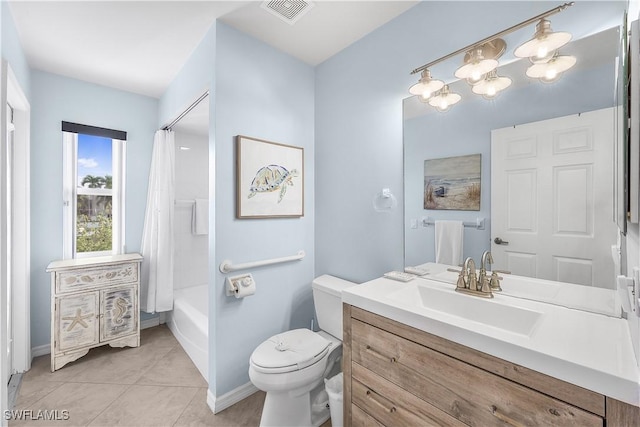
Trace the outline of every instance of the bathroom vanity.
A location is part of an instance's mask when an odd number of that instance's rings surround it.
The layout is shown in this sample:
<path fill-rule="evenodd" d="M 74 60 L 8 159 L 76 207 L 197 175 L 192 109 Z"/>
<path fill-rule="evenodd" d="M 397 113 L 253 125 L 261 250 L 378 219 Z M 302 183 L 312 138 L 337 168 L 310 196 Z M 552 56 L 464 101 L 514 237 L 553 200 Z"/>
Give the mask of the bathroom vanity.
<path fill-rule="evenodd" d="M 85 355 L 92 348 L 108 344 L 113 347 L 137 347 L 140 343 L 139 314 L 139 290 L 141 254 L 124 254 L 101 257 L 53 261 L 47 268 L 47 272 L 51 273 L 51 368 L 52 372 Z"/>
<path fill-rule="evenodd" d="M 640 425 L 638 370 L 625 320 L 496 294 L 492 301 L 456 293 L 450 284 L 419 278 L 406 283 L 381 278 L 343 291 L 343 364 L 345 383 L 344 409 L 345 425 L 361 426 L 368 425 L 540 425 L 621 426 Z"/>

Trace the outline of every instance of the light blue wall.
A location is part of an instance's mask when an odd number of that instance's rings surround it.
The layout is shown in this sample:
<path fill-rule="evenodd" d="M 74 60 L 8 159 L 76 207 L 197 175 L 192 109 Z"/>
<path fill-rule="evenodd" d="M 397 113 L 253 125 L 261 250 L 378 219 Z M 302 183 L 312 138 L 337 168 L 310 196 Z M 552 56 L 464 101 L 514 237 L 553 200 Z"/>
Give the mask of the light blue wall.
<path fill-rule="evenodd" d="M 215 105 L 216 93 L 212 88 L 215 74 L 216 54 L 216 31 L 217 23 L 214 23 L 160 99 L 159 104 L 159 127 L 171 122 L 207 90 L 209 90 L 209 97 L 201 102 L 209 102 L 209 187 L 209 241 L 208 245 L 209 271 L 209 283 L 210 291 L 208 296 L 209 300 L 209 355 L 214 355 L 216 350 L 216 302 L 217 294 L 210 289 L 215 289 L 215 276 L 213 260 L 215 259 L 216 241 L 216 226 L 210 226 L 216 223 L 216 170 L 212 166 L 215 162 Z M 213 394 L 216 395 L 216 369 L 214 357 L 208 357 L 209 387 Z"/>
<path fill-rule="evenodd" d="M 427 215 L 435 219 L 456 219 L 466 221 L 475 221 L 476 217 L 486 218 L 485 230 L 465 229 L 463 259 L 469 256 L 479 261 L 483 251 L 490 249 L 491 203 L 491 130 L 526 123 L 611 107 L 614 103 L 615 64 L 612 60 L 609 64 L 581 71 L 575 70 L 552 85 L 533 82 L 522 87 L 507 90 L 490 103 L 479 97 L 460 102 L 444 115 L 433 111 L 426 115 L 406 120 L 404 124 L 405 174 L 405 235 L 406 265 L 414 265 L 435 261 L 434 236 L 434 226 L 410 229 L 410 220 Z M 443 211 L 423 209 L 424 159 L 450 157 L 482 153 L 482 168 L 481 211 Z"/>
<path fill-rule="evenodd" d="M 376 278 L 388 270 L 403 268 L 403 216 L 401 208 L 390 214 L 375 213 L 372 208 L 371 199 L 383 187 L 390 187 L 398 199 L 400 208 L 403 204 L 402 99 L 408 96 L 408 88 L 417 81 L 417 76 L 408 74 L 414 68 L 556 6 L 548 2 L 434 2 L 421 3 L 326 61 L 316 68 L 316 231 L 316 274 L 330 273 L 356 282 Z M 556 28 L 565 28 L 571 20 L 594 28 L 607 24 L 612 15 L 620 24 L 625 2 L 579 2 L 572 8 L 553 17 Z M 597 12 L 585 16 L 580 12 L 591 8 Z M 465 126 L 458 121 L 454 126 Z M 576 37 L 585 35 L 575 32 Z"/>
<path fill-rule="evenodd" d="M 217 395 L 223 394 L 249 381 L 248 372 L 250 354 L 257 345 L 272 335 L 292 328 L 309 327 L 313 313 L 311 284 L 314 274 L 314 75 L 313 68 L 249 36 L 219 22 L 217 27 L 215 157 L 216 195 L 216 250 L 213 276 L 216 317 L 212 325 L 216 330 L 215 362 L 217 374 Z M 235 219 L 235 136 L 239 134 L 304 148 L 304 217 L 272 219 Z M 294 255 L 300 250 L 306 251 L 306 257 L 299 261 L 251 270 L 257 285 L 256 295 L 240 300 L 224 296 L 223 284 L 225 276 L 216 267 L 225 259 L 242 262 Z"/>
<path fill-rule="evenodd" d="M 176 116 L 216 80 L 210 94 L 211 117 L 216 119 L 210 123 L 210 224 L 215 224 L 210 233 L 209 358 L 209 388 L 213 394 L 219 396 L 248 382 L 248 363 L 251 352 L 269 336 L 292 328 L 309 326 L 313 313 L 311 290 L 314 268 L 314 75 L 312 67 L 222 23 L 218 22 L 213 26 L 160 100 L 160 124 L 166 123 Z M 305 217 L 290 219 L 239 220 L 235 218 L 235 136 L 240 134 L 282 143 L 305 147 Z M 224 276 L 217 268 L 223 260 L 230 259 L 236 263 L 292 255 L 303 249 L 307 254 L 303 261 L 251 270 L 258 288 L 255 295 L 239 300 L 224 295 Z"/>
<path fill-rule="evenodd" d="M 31 326 L 32 348 L 50 343 L 50 280 L 45 268 L 51 261 L 62 258 L 63 240 L 62 221 L 62 144 L 61 121 L 66 121 L 119 130 L 127 131 L 126 202 L 126 247 L 128 252 L 137 252 L 140 248 L 153 137 L 157 124 L 158 103 L 156 99 L 121 91 L 35 70 L 31 75 L 32 92 L 31 129 Z"/>
<path fill-rule="evenodd" d="M 22 89 L 28 100 L 31 98 L 30 70 L 25 56 L 19 41 L 18 35 L 8 2 L 2 1 L 0 6 L 1 12 L 1 40 L 2 58 L 8 62 L 16 77 Z"/>
<path fill-rule="evenodd" d="M 214 23 L 176 76 L 160 99 L 159 104 L 159 128 L 171 122 L 207 90 L 211 88 L 215 73 L 216 31 L 216 23 Z M 214 94 L 210 94 L 209 103 L 213 105 Z"/>

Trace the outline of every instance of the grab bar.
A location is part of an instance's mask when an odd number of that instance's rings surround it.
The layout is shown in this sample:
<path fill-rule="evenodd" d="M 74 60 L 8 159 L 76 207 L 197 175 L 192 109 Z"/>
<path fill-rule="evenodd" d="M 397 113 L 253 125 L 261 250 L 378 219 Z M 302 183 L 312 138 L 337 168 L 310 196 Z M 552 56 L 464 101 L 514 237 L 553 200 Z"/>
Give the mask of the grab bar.
<path fill-rule="evenodd" d="M 466 227 L 470 227 L 475 228 L 479 230 L 484 230 L 485 228 L 485 219 L 483 218 L 476 218 L 476 222 L 466 222 L 468 221 L 463 222 L 463 226 Z M 435 221 L 433 218 L 429 217 L 423 217 L 422 222 L 424 227 L 435 225 Z"/>
<path fill-rule="evenodd" d="M 248 269 L 269 265 L 287 262 L 292 261 L 300 260 L 305 257 L 305 252 L 301 249 L 296 255 L 284 257 L 244 263 L 234 265 L 230 260 L 225 260 L 221 262 L 219 268 L 222 273 L 228 273 L 239 270 Z"/>

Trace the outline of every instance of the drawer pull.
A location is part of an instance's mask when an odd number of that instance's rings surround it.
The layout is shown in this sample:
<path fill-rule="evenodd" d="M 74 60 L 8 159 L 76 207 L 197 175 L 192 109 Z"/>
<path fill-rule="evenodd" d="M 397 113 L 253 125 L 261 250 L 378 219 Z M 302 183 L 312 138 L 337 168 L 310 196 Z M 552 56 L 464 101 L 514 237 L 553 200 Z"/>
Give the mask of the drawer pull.
<path fill-rule="evenodd" d="M 367 390 L 366 395 L 375 403 L 382 408 L 390 413 L 393 413 L 397 411 L 396 407 L 391 404 L 390 408 L 388 407 L 383 403 L 378 400 L 375 396 L 377 396 L 380 398 L 389 402 L 388 400 L 381 396 L 371 390 Z"/>
<path fill-rule="evenodd" d="M 524 424 L 521 423 L 515 420 L 507 415 L 500 412 L 498 408 L 494 405 L 493 404 L 491 408 L 492 410 L 492 415 L 493 415 L 500 420 L 509 425 L 516 427 L 524 427 Z"/>
<path fill-rule="evenodd" d="M 366 350 L 367 350 L 376 355 L 383 358 L 387 359 L 392 363 L 393 363 L 397 362 L 397 358 L 394 356 L 390 356 L 386 355 L 379 351 L 373 349 L 370 345 L 366 345 Z"/>

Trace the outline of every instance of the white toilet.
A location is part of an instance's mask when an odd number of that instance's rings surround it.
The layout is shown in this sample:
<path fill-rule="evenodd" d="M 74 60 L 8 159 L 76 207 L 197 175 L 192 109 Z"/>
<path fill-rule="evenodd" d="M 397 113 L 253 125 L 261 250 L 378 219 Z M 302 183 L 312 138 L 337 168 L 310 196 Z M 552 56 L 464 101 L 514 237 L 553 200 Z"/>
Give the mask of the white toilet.
<path fill-rule="evenodd" d="M 312 282 L 313 295 L 319 332 L 314 332 L 308 329 L 297 329 L 278 334 L 268 339 L 257 347 L 251 355 L 249 373 L 252 383 L 259 389 L 267 392 L 262 414 L 260 426 L 310 426 L 317 427 L 329 418 L 328 398 L 324 388 L 324 379 L 341 372 L 342 340 L 342 307 L 341 296 L 342 290 L 357 284 L 324 274 Z"/>

